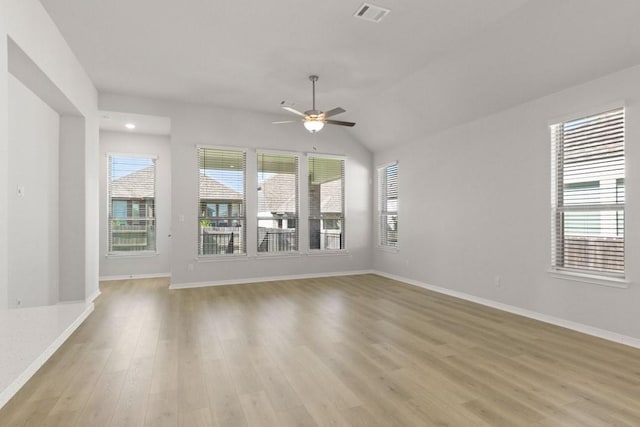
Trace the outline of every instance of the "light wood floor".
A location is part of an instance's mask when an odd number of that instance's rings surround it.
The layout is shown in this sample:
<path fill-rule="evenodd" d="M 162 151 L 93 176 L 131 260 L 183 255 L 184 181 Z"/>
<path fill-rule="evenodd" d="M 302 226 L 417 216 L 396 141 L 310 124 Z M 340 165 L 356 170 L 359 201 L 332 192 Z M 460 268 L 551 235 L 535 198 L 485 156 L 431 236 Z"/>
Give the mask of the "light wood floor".
<path fill-rule="evenodd" d="M 165 280 L 146 280 L 103 283 L 95 311 L 50 360 L 0 412 L 0 426 L 349 426 L 418 426 L 441 425 L 466 426 L 567 426 L 640 425 L 640 351 L 371 275 L 341 277 L 169 291 Z"/>

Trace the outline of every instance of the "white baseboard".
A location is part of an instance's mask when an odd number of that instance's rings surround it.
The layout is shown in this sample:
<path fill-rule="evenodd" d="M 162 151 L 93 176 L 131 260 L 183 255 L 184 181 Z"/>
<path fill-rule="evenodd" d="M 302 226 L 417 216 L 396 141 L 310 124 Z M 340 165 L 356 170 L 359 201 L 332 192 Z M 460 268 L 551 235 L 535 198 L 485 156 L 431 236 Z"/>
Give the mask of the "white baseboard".
<path fill-rule="evenodd" d="M 123 275 L 101 276 L 99 277 L 99 281 L 109 281 L 124 280 L 139 279 L 160 278 L 171 277 L 171 273 L 153 273 L 149 274 L 139 274 Z"/>
<path fill-rule="evenodd" d="M 98 288 L 94 293 L 87 298 L 85 302 L 88 303 L 93 303 L 101 294 L 101 292 Z"/>
<path fill-rule="evenodd" d="M 514 314 L 544 322 L 600 338 L 632 347 L 636 348 L 640 348 L 640 339 L 601 329 L 579 323 L 510 305 L 445 288 L 431 285 L 415 280 L 379 271 L 372 271 L 372 273 L 394 280 L 400 281 L 415 286 L 483 305 Z"/>
<path fill-rule="evenodd" d="M 7 387 L 0 393 L 0 410 L 44 364 L 55 352 L 84 321 L 94 310 L 94 305 L 90 302 L 85 309 L 37 358 Z"/>
<path fill-rule="evenodd" d="M 368 274 L 376 273 L 372 270 L 358 270 L 356 271 L 344 271 L 338 272 L 316 273 L 277 276 L 236 279 L 216 281 L 195 282 L 179 283 L 171 283 L 169 289 L 173 290 L 204 287 L 255 283 L 286 280 L 292 280 L 316 278 L 353 275 Z"/>

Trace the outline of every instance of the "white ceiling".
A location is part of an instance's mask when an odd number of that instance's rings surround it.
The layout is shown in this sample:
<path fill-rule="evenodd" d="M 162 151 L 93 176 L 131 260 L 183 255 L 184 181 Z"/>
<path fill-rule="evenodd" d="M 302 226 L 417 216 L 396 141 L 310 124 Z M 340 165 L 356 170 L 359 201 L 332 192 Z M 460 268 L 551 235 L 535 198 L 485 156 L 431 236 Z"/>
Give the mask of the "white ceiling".
<path fill-rule="evenodd" d="M 100 111 L 100 120 L 99 125 L 101 130 L 134 133 L 168 136 L 171 134 L 171 120 L 167 117 L 108 111 Z M 127 128 L 128 123 L 136 126 L 132 129 Z"/>
<path fill-rule="evenodd" d="M 353 14 L 363 2 L 359 0 L 280 0 L 276 1 L 200 0 L 41 0 L 100 91 L 241 108 L 277 114 L 283 99 L 303 111 L 311 107 L 309 74 L 319 74 L 316 103 L 324 111 L 339 105 L 348 111 L 335 118 L 359 123 L 349 131 L 372 150 L 382 149 L 478 118 L 640 62 L 640 0 L 377 0 L 370 2 L 392 10 L 380 24 L 354 19 Z"/>

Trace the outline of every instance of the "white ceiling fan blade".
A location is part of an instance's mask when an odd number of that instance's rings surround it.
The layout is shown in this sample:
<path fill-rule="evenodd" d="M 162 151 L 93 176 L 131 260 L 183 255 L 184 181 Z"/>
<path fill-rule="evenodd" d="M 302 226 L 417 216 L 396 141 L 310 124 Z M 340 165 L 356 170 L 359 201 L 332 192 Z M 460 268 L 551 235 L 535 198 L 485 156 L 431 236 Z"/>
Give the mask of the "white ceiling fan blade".
<path fill-rule="evenodd" d="M 287 106 L 282 106 L 281 108 L 292 113 L 300 116 L 305 117 L 305 114 L 299 111 L 294 109 L 294 108 Z"/>
<path fill-rule="evenodd" d="M 296 120 L 287 120 L 285 121 L 275 121 L 271 123 L 274 124 L 284 124 L 293 123 L 297 123 L 300 121 Z"/>

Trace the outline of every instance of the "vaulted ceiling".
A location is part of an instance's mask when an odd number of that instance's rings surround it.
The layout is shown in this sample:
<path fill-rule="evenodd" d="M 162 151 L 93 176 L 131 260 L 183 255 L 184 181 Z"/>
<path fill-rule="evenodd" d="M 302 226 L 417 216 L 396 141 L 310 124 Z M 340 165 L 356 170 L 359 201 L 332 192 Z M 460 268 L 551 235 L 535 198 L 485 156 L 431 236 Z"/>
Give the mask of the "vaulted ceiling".
<path fill-rule="evenodd" d="M 318 74 L 317 100 L 320 110 L 341 106 L 348 111 L 336 118 L 359 122 L 350 132 L 372 150 L 388 148 L 568 87 L 640 63 L 640 0 L 374 0 L 369 2 L 392 10 L 379 24 L 360 20 L 353 17 L 362 0 L 318 1 L 305 0 L 251 1 L 225 0 L 41 0 L 94 82 L 99 91 L 215 105 L 278 114 L 283 99 L 302 111 L 311 108 L 309 74 Z"/>

